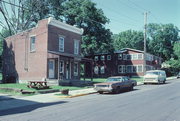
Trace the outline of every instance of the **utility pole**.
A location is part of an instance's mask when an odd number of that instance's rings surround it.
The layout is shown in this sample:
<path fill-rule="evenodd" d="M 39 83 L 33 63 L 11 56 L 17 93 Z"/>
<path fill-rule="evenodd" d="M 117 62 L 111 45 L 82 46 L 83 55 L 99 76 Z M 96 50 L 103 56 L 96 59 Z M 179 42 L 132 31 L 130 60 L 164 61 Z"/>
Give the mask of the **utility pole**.
<path fill-rule="evenodd" d="M 144 71 L 144 76 L 146 72 L 146 51 L 147 51 L 146 47 L 146 43 L 147 29 L 147 14 L 149 13 L 145 12 L 144 15 L 144 69 L 143 67 Z"/>

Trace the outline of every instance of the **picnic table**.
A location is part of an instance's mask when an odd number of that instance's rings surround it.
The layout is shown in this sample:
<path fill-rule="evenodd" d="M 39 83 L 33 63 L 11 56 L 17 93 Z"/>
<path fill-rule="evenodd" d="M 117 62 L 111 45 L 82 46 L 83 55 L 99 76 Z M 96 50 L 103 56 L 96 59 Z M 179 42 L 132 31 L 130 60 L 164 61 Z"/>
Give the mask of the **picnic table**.
<path fill-rule="evenodd" d="M 47 86 L 47 81 L 29 81 L 27 87 L 31 88 L 42 89 L 49 88 L 49 86 Z"/>

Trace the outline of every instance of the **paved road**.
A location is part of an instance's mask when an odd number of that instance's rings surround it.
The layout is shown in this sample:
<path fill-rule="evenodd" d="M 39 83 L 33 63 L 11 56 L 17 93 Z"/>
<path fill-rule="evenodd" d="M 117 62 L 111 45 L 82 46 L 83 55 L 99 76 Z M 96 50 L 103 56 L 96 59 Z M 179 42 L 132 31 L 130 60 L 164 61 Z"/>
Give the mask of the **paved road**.
<path fill-rule="evenodd" d="M 113 95 L 114 94 L 107 94 L 99 95 L 101 94 L 96 94 L 68 99 L 64 99 L 60 102 L 39 104 L 8 110 L 1 112 L 0 117 L 0 121 L 60 121 L 180 121 L 180 79 L 176 80 L 178 79 L 169 81 L 167 84 L 157 85 L 147 85 L 137 86 L 134 91 L 117 94 Z"/>

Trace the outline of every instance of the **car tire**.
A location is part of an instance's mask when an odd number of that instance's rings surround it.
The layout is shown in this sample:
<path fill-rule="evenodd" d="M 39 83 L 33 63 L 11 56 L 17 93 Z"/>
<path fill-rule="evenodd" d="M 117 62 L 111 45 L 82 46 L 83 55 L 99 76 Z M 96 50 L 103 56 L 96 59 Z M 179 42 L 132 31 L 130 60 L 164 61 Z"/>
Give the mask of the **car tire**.
<path fill-rule="evenodd" d="M 118 94 L 120 93 L 120 87 L 117 87 L 113 92 L 113 93 Z"/>
<path fill-rule="evenodd" d="M 133 91 L 133 87 L 135 86 L 131 85 L 130 90 L 131 91 Z"/>
<path fill-rule="evenodd" d="M 99 94 L 103 94 L 103 91 L 98 91 Z"/>

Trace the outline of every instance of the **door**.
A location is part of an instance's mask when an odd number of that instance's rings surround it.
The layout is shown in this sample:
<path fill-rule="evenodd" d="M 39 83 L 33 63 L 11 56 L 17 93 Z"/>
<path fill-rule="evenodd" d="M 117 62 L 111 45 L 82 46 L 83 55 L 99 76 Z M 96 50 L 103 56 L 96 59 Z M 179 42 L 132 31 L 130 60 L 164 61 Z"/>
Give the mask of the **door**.
<path fill-rule="evenodd" d="M 69 66 L 69 62 L 66 62 L 66 79 L 69 79 L 69 71 L 70 67 Z"/>
<path fill-rule="evenodd" d="M 55 76 L 55 61 L 53 60 L 49 60 L 49 78 L 54 78 Z"/>

